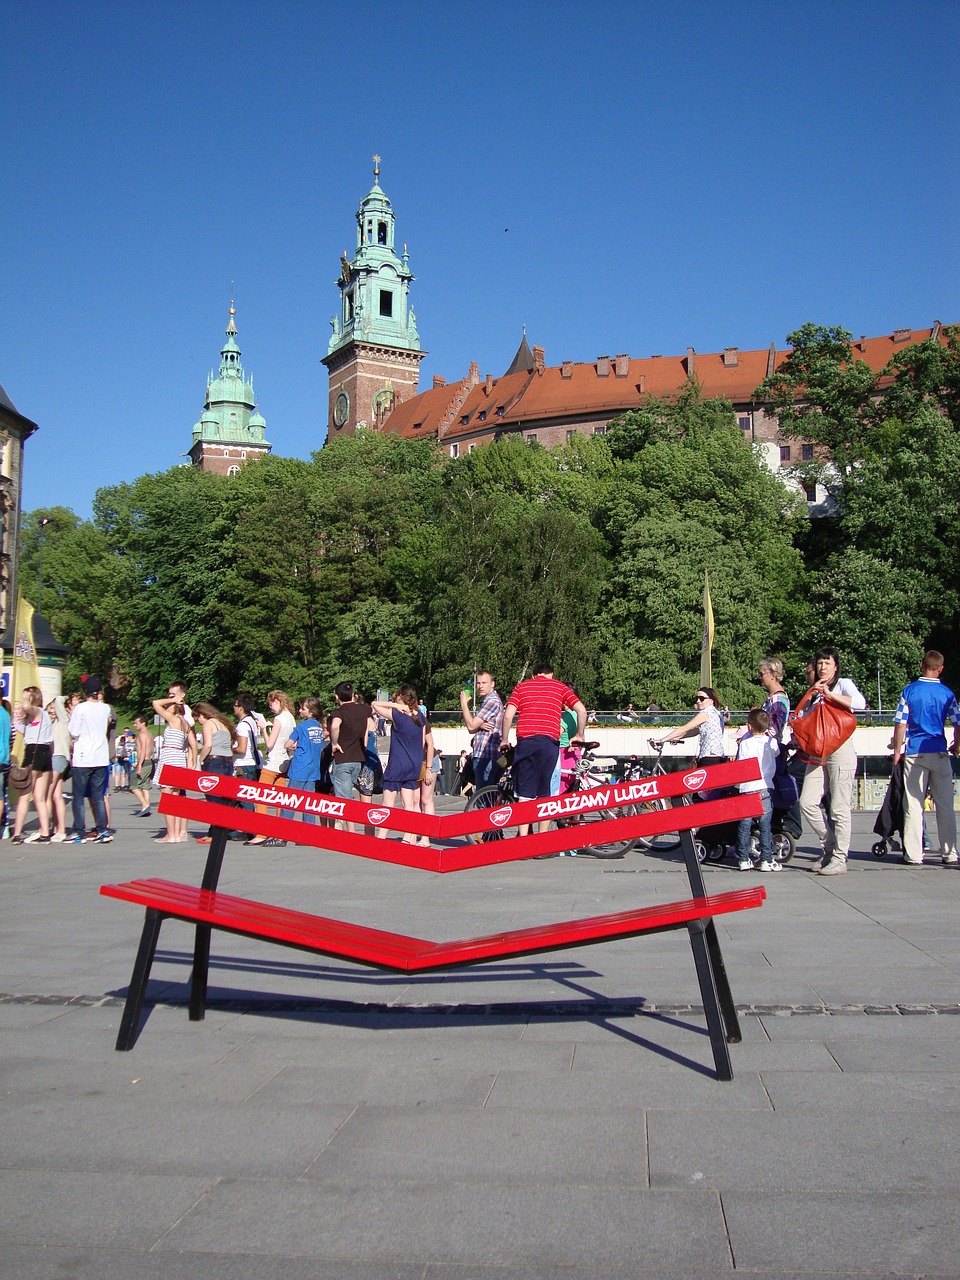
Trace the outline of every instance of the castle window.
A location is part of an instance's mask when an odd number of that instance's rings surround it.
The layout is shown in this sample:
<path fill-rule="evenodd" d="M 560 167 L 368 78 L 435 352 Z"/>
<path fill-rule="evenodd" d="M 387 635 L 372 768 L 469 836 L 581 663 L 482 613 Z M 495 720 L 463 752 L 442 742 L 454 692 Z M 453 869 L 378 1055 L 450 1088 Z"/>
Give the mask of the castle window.
<path fill-rule="evenodd" d="M 383 221 L 378 221 L 377 228 L 377 241 L 379 245 L 387 245 L 387 224 Z"/>
<path fill-rule="evenodd" d="M 496 416 L 502 418 L 505 413 L 505 406 L 499 406 L 496 410 Z"/>
<path fill-rule="evenodd" d="M 803 461 L 813 461 L 814 453 L 813 445 L 809 444 L 805 444 L 801 446 L 801 457 Z"/>
<path fill-rule="evenodd" d="M 381 290 L 379 296 L 379 309 L 381 317 L 392 317 L 393 313 L 393 293 L 388 290 Z"/>
<path fill-rule="evenodd" d="M 485 421 L 487 416 L 486 410 L 481 410 L 478 415 L 478 421 Z"/>
<path fill-rule="evenodd" d="M 737 415 L 737 422 L 742 431 L 749 431 L 751 427 L 751 415 L 747 414 Z"/>
<path fill-rule="evenodd" d="M 810 502 L 816 502 L 816 484 L 811 482 L 803 482 L 803 488 L 806 499 Z"/>
<path fill-rule="evenodd" d="M 593 435 L 598 436 L 604 436 L 607 432 L 607 428 L 606 424 L 600 424 L 594 428 Z"/>
<path fill-rule="evenodd" d="M 372 244 L 373 240 L 373 227 L 372 220 L 368 220 L 366 226 L 367 242 Z"/>
<path fill-rule="evenodd" d="M 476 447 L 477 447 L 476 444 L 472 443 L 468 445 L 468 454 L 473 452 Z"/>
<path fill-rule="evenodd" d="M 354 314 L 354 295 L 352 290 L 345 294 L 345 318 L 346 322 L 352 321 Z"/>
<path fill-rule="evenodd" d="M 576 434 L 575 430 L 569 429 L 566 432 L 566 441 L 568 444 L 572 442 Z"/>
<path fill-rule="evenodd" d="M 455 459 L 459 457 L 459 443 L 452 443 L 449 448 L 449 453 L 451 458 Z"/>
<path fill-rule="evenodd" d="M 531 433 L 526 436 L 526 443 L 529 445 L 536 445 L 538 442 L 538 438 L 536 433 Z"/>
<path fill-rule="evenodd" d="M 466 425 L 469 423 L 470 415 L 469 413 L 462 416 L 461 419 L 461 424 Z"/>
<path fill-rule="evenodd" d="M 227 470 L 227 476 L 233 476 L 238 474 L 240 469 L 238 465 L 231 465 Z"/>
<path fill-rule="evenodd" d="M 780 446 L 779 452 L 781 464 L 791 462 L 791 446 Z"/>

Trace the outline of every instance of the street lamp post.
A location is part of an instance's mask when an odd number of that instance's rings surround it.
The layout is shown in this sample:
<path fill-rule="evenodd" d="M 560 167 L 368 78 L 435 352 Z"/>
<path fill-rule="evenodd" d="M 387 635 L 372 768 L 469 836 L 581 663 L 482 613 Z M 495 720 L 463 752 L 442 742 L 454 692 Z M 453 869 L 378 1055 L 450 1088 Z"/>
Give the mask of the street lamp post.
<path fill-rule="evenodd" d="M 41 605 L 42 583 L 42 569 L 43 551 L 45 536 L 44 532 L 45 528 L 50 522 L 49 517 L 42 517 L 39 522 L 40 533 L 39 537 L 38 578 L 38 586 L 36 611 L 39 616 Z"/>
<path fill-rule="evenodd" d="M 881 661 L 878 657 L 877 664 L 877 673 L 878 695 L 878 711 L 882 712 L 881 676 Z"/>

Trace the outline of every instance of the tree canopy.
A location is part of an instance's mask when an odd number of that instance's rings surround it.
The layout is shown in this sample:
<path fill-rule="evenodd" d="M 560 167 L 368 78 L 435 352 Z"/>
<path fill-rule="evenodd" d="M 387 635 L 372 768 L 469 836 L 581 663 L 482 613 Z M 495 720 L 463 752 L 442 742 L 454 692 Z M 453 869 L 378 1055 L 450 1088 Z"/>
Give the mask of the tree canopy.
<path fill-rule="evenodd" d="M 833 643 L 866 691 L 880 672 L 886 702 L 912 673 L 925 644 L 950 650 L 960 613 L 960 574 L 954 553 L 960 458 L 960 347 L 956 335 L 907 347 L 878 378 L 856 357 L 845 330 L 807 324 L 790 336 L 792 354 L 756 392 L 778 412 L 785 429 L 828 447 L 831 455 L 810 465 L 831 491 L 834 515 L 811 521 L 797 489 L 769 471 L 757 449 L 744 440 L 729 402 L 705 398 L 694 381 L 672 400 L 648 397 L 599 435 L 547 450 L 510 437 L 450 461 L 429 441 L 408 441 L 370 431 L 330 442 L 308 460 L 267 456 L 228 479 L 183 466 L 98 491 L 91 522 L 60 506 L 24 515 L 19 583 L 32 599 L 43 553 L 43 612 L 73 653 L 65 677 L 71 687 L 86 670 L 103 674 L 124 703 L 144 705 L 173 678 L 185 678 L 193 696 L 229 706 L 237 689 L 328 693 L 344 677 L 369 691 L 411 680 L 433 705 L 455 705 L 455 692 L 477 665 L 491 668 L 503 688 L 546 659 L 594 705 L 690 706 L 699 671 L 704 573 L 709 570 L 715 619 L 714 684 L 729 705 L 747 706 L 757 699 L 756 664 L 765 653 L 779 652 L 796 678 L 811 649 Z"/>

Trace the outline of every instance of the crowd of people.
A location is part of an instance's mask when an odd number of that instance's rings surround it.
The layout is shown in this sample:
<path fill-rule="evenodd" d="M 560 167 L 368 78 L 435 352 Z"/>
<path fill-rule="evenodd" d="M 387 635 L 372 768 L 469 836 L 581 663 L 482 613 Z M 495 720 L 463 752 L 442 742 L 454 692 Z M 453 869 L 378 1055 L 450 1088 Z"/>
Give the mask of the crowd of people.
<path fill-rule="evenodd" d="M 99 678 L 90 676 L 80 692 L 43 702 L 39 687 L 25 688 L 18 707 L 0 706 L 0 772 L 3 776 L 3 835 L 8 835 L 7 789 L 12 735 L 22 736 L 22 760 L 10 778 L 18 793 L 10 836 L 14 843 L 108 842 L 112 839 L 110 783 L 135 797 L 137 817 L 150 817 L 154 772 L 168 764 L 309 792 L 322 791 L 347 799 L 382 792 L 384 805 L 432 815 L 442 767 L 426 708 L 411 684 L 401 684 L 389 700 L 364 699 L 348 680 L 337 685 L 329 715 L 314 695 L 295 700 L 278 688 L 267 694 L 268 722 L 249 693 L 238 693 L 229 716 L 207 701 L 189 705 L 186 684 L 177 680 L 151 705 L 164 730 L 155 736 L 146 712 L 120 734 Z M 737 852 L 740 869 L 779 870 L 771 848 L 776 775 L 787 772 L 797 781 L 794 821 L 805 823 L 820 845 L 819 875 L 845 873 L 850 848 L 852 797 L 858 763 L 851 730 L 826 754 L 813 758 L 789 738 L 790 707 L 781 659 L 768 656 L 758 666 L 758 681 L 765 695 L 728 746 L 725 715 L 715 688 L 700 686 L 691 719 L 650 742 L 654 749 L 696 737 L 698 765 L 709 766 L 734 756 L 759 760 L 761 778 L 740 788 L 761 793 L 758 865 L 750 854 L 750 819 L 739 825 Z M 559 793 L 563 769 L 581 748 L 589 716 L 581 697 L 545 664 L 515 686 L 504 703 L 491 672 L 483 669 L 460 695 L 461 713 L 472 742 L 460 761 L 459 786 L 464 791 L 498 782 L 511 744 L 514 792 L 522 800 Z M 958 862 L 950 753 L 960 754 L 960 708 L 952 691 L 941 683 L 944 656 L 932 649 L 924 655 L 919 678 L 903 689 L 895 719 L 894 768 L 904 765 L 904 862 L 915 866 L 923 861 L 923 806 L 929 794 L 936 809 L 940 855 L 946 865 Z M 842 675 L 840 654 L 826 646 L 807 665 L 808 694 L 793 715 L 808 715 L 820 704 L 855 712 L 867 705 L 855 682 Z M 183 843 L 189 839 L 186 820 L 166 815 L 160 843 Z M 381 765 L 377 739 L 390 726 L 387 766 Z M 251 846 L 283 844 L 282 840 L 255 834 L 244 841 Z M 72 823 L 68 828 L 64 784 L 69 777 L 72 789 Z M 36 811 L 37 830 L 23 834 L 31 807 Z M 88 834 L 86 818 L 88 804 L 94 821 Z M 946 727 L 953 727 L 952 746 L 946 743 Z M 213 830 L 196 838 L 209 843 Z"/>

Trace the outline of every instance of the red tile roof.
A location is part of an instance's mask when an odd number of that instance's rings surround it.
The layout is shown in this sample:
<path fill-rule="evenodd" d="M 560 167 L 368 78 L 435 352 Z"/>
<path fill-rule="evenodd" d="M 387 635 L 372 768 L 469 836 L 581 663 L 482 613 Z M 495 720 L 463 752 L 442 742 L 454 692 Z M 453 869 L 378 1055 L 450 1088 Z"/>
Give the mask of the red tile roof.
<path fill-rule="evenodd" d="M 673 395 L 685 384 L 688 374 L 688 356 L 651 357 L 628 360 L 626 376 L 616 377 L 616 358 L 611 358 L 609 374 L 600 377 L 597 363 L 567 364 L 570 376 L 564 378 L 560 366 L 546 366 L 542 373 L 518 371 L 487 382 L 477 380 L 475 364 L 462 382 L 429 390 L 400 404 L 385 422 L 383 430 L 410 438 L 439 433 L 443 440 L 483 434 L 499 429 L 522 429 L 536 423 L 583 419 L 605 421 L 637 406 L 644 395 Z M 729 351 L 731 363 L 724 364 L 724 352 L 693 355 L 694 371 L 706 397 L 724 397 L 737 405 L 752 402 L 755 389 L 767 374 L 770 351 Z M 932 329 L 898 331 L 894 334 L 854 341 L 855 358 L 864 360 L 875 372 L 883 368 L 898 350 L 931 337 Z M 789 348 L 774 353 L 774 368 L 779 367 L 789 354 Z"/>

